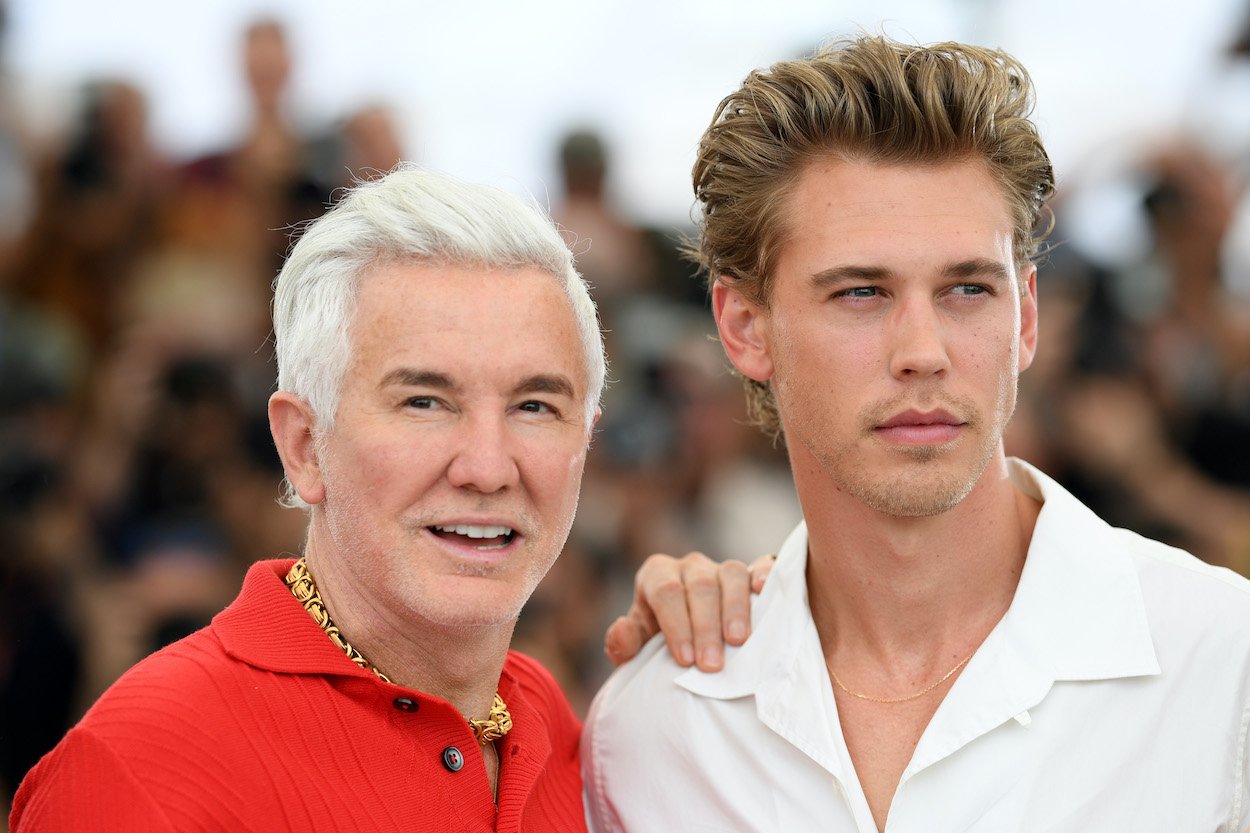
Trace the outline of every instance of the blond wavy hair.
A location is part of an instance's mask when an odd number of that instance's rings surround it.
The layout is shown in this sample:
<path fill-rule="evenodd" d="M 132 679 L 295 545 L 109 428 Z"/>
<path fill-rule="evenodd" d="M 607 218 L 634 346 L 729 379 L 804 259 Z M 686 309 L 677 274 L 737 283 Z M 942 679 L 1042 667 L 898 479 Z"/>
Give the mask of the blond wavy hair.
<path fill-rule="evenodd" d="M 1020 265 L 1035 260 L 1051 222 L 1046 203 L 1054 189 L 1054 171 L 1030 116 L 1034 100 L 1031 80 L 1023 65 L 1003 51 L 949 42 L 930 46 L 906 45 L 877 35 L 832 43 L 809 58 L 785 61 L 749 74 L 740 88 L 723 99 L 701 140 L 693 172 L 694 191 L 701 210 L 699 238 L 687 248 L 711 282 L 720 279 L 767 308 L 776 259 L 785 234 L 782 205 L 808 161 L 833 155 L 887 164 L 932 164 L 964 158 L 982 158 L 1009 198 L 1014 224 L 1013 250 Z M 776 441 L 783 434 L 770 385 L 744 378 L 751 420 Z"/>

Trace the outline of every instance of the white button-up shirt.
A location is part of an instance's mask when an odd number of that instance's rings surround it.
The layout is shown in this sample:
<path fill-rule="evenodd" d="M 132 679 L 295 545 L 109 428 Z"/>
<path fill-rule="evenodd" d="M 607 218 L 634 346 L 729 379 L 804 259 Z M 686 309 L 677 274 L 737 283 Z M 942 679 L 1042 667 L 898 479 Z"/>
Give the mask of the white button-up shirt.
<path fill-rule="evenodd" d="M 1011 474 L 1018 487 L 1044 502 L 1012 604 L 941 702 L 903 774 L 889 811 L 885 833 L 1046 831 L 1050 833 L 1243 833 L 1250 825 L 1250 760 L 1250 581 L 1177 550 L 1107 525 L 1047 476 L 1014 459 Z M 872 833 L 876 828 L 846 745 L 806 592 L 807 533 L 802 524 L 790 536 L 753 611 L 754 633 L 743 647 L 729 650 L 724 671 L 712 675 L 676 666 L 658 639 L 612 676 L 592 706 L 581 744 L 591 828 L 597 831 L 809 831 Z"/>

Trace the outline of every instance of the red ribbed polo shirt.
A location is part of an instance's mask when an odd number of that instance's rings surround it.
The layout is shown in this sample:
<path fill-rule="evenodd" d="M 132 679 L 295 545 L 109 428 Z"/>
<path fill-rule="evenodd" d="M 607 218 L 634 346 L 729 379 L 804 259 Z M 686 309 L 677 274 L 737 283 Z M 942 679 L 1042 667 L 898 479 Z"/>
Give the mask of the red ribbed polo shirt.
<path fill-rule="evenodd" d="M 239 597 L 202 630 L 141 661 L 114 684 L 55 749 L 33 768 L 16 793 L 10 824 L 14 833 L 41 831 L 362 831 L 585 831 L 577 751 L 580 724 L 553 678 L 534 659 L 510 652 L 498 686 L 514 718 L 514 729 L 496 745 L 501 759 L 498 809 L 492 800 L 481 752 L 464 717 L 445 700 L 381 681 L 336 649 L 282 582 L 291 560 L 259 562 L 249 570 Z"/>

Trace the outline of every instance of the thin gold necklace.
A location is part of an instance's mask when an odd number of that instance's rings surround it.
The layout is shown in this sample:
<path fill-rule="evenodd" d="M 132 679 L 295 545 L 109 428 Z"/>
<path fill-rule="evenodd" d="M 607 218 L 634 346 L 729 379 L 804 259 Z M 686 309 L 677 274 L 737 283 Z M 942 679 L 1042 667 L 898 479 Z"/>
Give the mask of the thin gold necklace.
<path fill-rule="evenodd" d="M 826 667 L 835 683 L 847 694 L 858 699 L 883 704 L 894 704 L 911 701 L 919 698 L 939 687 L 970 661 L 975 654 L 975 650 L 959 662 L 935 682 L 917 692 L 902 697 L 886 698 L 880 698 L 854 691 L 848 688 L 838 677 L 826 657 L 825 661 Z"/>
<path fill-rule="evenodd" d="M 372 671 L 382 682 L 391 683 L 390 679 L 368 660 L 344 638 L 330 616 L 304 558 L 300 558 L 291 567 L 284 580 L 294 596 L 337 647 L 344 651 L 350 660 L 361 667 Z M 512 728 L 512 718 L 501 696 L 496 692 L 487 720 L 479 720 L 468 718 L 468 722 L 479 744 L 486 745 L 505 736 Z"/>

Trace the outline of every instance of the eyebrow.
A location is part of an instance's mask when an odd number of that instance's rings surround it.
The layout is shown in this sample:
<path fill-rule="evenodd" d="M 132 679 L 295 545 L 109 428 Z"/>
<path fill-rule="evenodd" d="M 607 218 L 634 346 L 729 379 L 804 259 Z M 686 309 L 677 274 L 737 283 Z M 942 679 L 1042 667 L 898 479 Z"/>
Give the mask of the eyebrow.
<path fill-rule="evenodd" d="M 813 288 L 822 290 L 859 281 L 880 281 L 895 278 L 896 274 L 888 268 L 879 266 L 856 265 L 852 264 L 832 267 L 818 272 L 811 276 L 810 283 Z M 998 261 L 986 258 L 974 258 L 949 264 L 942 269 L 942 276 L 949 279 L 961 279 L 979 277 L 1007 283 L 1011 276 L 1007 267 Z"/>
<path fill-rule="evenodd" d="M 998 261 L 985 258 L 976 258 L 970 260 L 957 262 L 946 267 L 943 272 L 946 277 L 955 278 L 964 278 L 977 277 L 1000 281 L 1005 283 L 1011 280 L 1011 273 L 1007 266 Z"/>
<path fill-rule="evenodd" d="M 393 385 L 416 387 L 426 387 L 454 391 L 458 387 L 449 376 L 440 372 L 407 368 L 398 368 L 387 373 L 380 382 L 379 387 L 387 387 Z"/>
<path fill-rule="evenodd" d="M 574 387 L 568 378 L 559 374 L 537 374 L 521 381 L 514 389 L 514 394 L 531 393 L 546 393 L 565 396 L 569 398 L 575 398 Z"/>
<path fill-rule="evenodd" d="M 814 289 L 827 289 L 850 282 L 883 280 L 892 276 L 891 271 L 883 267 L 878 267 L 851 265 L 843 265 L 829 268 L 816 273 L 811 277 L 810 282 Z"/>
<path fill-rule="evenodd" d="M 450 376 L 440 372 L 410 368 L 398 368 L 387 373 L 383 378 L 379 386 L 384 388 L 393 385 L 412 387 L 424 387 L 455 392 L 460 389 Z M 572 382 L 566 377 L 560 374 L 536 374 L 521 380 L 513 389 L 512 394 L 539 393 L 547 393 L 576 398 Z"/>

